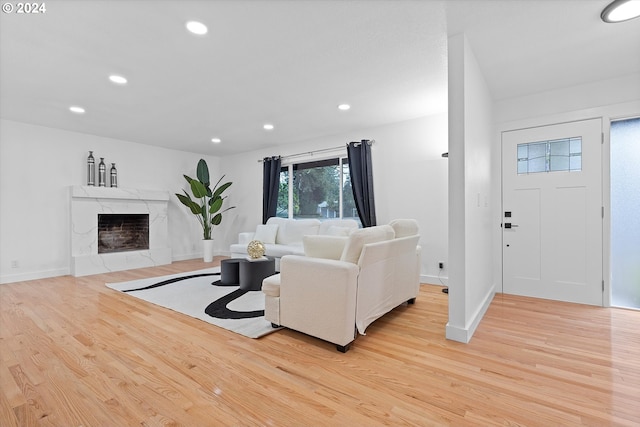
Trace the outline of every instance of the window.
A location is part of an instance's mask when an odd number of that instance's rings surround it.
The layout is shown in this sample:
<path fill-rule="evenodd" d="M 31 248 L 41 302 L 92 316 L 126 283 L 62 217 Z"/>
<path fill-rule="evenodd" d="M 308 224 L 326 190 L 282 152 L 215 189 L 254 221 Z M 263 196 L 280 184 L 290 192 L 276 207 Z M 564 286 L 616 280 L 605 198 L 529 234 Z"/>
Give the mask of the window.
<path fill-rule="evenodd" d="M 354 201 L 350 181 L 348 161 L 346 158 L 332 158 L 323 160 L 292 164 L 282 167 L 280 175 L 280 184 L 277 211 L 277 216 L 288 218 L 315 218 L 322 220 L 336 218 L 353 219 L 360 223 Z"/>
<path fill-rule="evenodd" d="M 545 172 L 572 171 L 581 171 L 581 166 L 582 144 L 581 137 L 575 137 L 556 140 L 525 143 L 517 145 L 517 174 L 525 174 Z"/>
<path fill-rule="evenodd" d="M 611 122 L 610 136 L 610 163 L 611 237 L 610 256 L 611 268 L 612 306 L 640 309 L 640 241 L 640 222 L 637 218 L 640 211 L 640 170 L 638 166 L 640 162 L 640 117 Z"/>

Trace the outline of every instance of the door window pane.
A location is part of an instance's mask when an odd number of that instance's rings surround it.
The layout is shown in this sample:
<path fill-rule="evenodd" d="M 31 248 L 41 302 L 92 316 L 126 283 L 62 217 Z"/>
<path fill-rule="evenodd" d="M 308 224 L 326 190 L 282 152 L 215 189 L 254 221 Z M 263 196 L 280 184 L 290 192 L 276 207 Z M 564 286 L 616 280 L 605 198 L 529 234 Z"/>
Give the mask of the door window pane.
<path fill-rule="evenodd" d="M 569 139 L 565 139 L 561 140 L 549 141 L 549 171 L 565 171 L 569 170 Z"/>
<path fill-rule="evenodd" d="M 546 172 L 573 171 L 581 171 L 581 162 L 582 146 L 580 137 L 576 137 L 547 141 L 540 141 L 518 144 L 517 149 L 517 174 L 524 174 Z"/>

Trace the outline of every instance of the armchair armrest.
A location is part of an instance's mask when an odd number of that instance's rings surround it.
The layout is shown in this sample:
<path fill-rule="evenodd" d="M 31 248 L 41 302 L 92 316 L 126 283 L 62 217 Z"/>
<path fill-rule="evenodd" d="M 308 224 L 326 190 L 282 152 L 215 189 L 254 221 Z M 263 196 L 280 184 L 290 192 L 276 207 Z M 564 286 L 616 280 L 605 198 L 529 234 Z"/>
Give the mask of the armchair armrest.
<path fill-rule="evenodd" d="M 281 325 L 325 340 L 344 347 L 353 341 L 355 333 L 355 309 L 359 267 L 353 263 L 335 260 L 292 255 L 288 255 L 281 258 L 280 272 L 280 315 Z"/>

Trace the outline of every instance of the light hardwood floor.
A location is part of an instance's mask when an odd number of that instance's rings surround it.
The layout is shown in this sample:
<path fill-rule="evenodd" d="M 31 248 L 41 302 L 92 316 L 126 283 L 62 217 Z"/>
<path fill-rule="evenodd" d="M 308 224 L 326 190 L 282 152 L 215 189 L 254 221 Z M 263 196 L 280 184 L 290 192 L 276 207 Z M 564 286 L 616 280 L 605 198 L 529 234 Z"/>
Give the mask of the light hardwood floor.
<path fill-rule="evenodd" d="M 415 305 L 399 307 L 370 326 L 366 336 L 360 336 L 346 354 L 337 352 L 334 345 L 286 329 L 255 340 L 236 334 L 106 288 L 103 284 L 210 267 L 200 261 L 184 261 L 161 267 L 76 278 L 63 277 L 0 285 L 1 316 L 0 321 L 0 426 L 369 426 L 490 425 L 573 426 L 640 426 L 640 312 L 585 306 L 497 294 L 471 342 L 466 345 L 444 339 L 444 330 L 447 319 L 447 297 L 438 286 L 423 285 Z"/>

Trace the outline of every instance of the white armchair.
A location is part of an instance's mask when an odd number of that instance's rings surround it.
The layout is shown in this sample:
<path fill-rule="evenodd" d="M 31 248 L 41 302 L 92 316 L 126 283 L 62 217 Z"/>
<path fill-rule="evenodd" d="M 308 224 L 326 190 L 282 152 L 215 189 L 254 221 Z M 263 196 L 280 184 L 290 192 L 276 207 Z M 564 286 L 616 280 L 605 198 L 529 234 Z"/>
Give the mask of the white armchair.
<path fill-rule="evenodd" d="M 413 303 L 419 291 L 420 255 L 418 228 L 415 220 L 397 220 L 388 225 L 367 228 L 354 231 L 348 237 L 326 236 L 306 236 L 304 240 L 305 253 L 313 256 L 287 255 L 281 259 L 280 274 L 264 279 L 262 289 L 265 294 L 265 318 L 275 326 L 283 326 L 335 343 L 339 351 L 346 352 L 358 333 L 363 334 L 371 323 L 403 302 Z"/>

